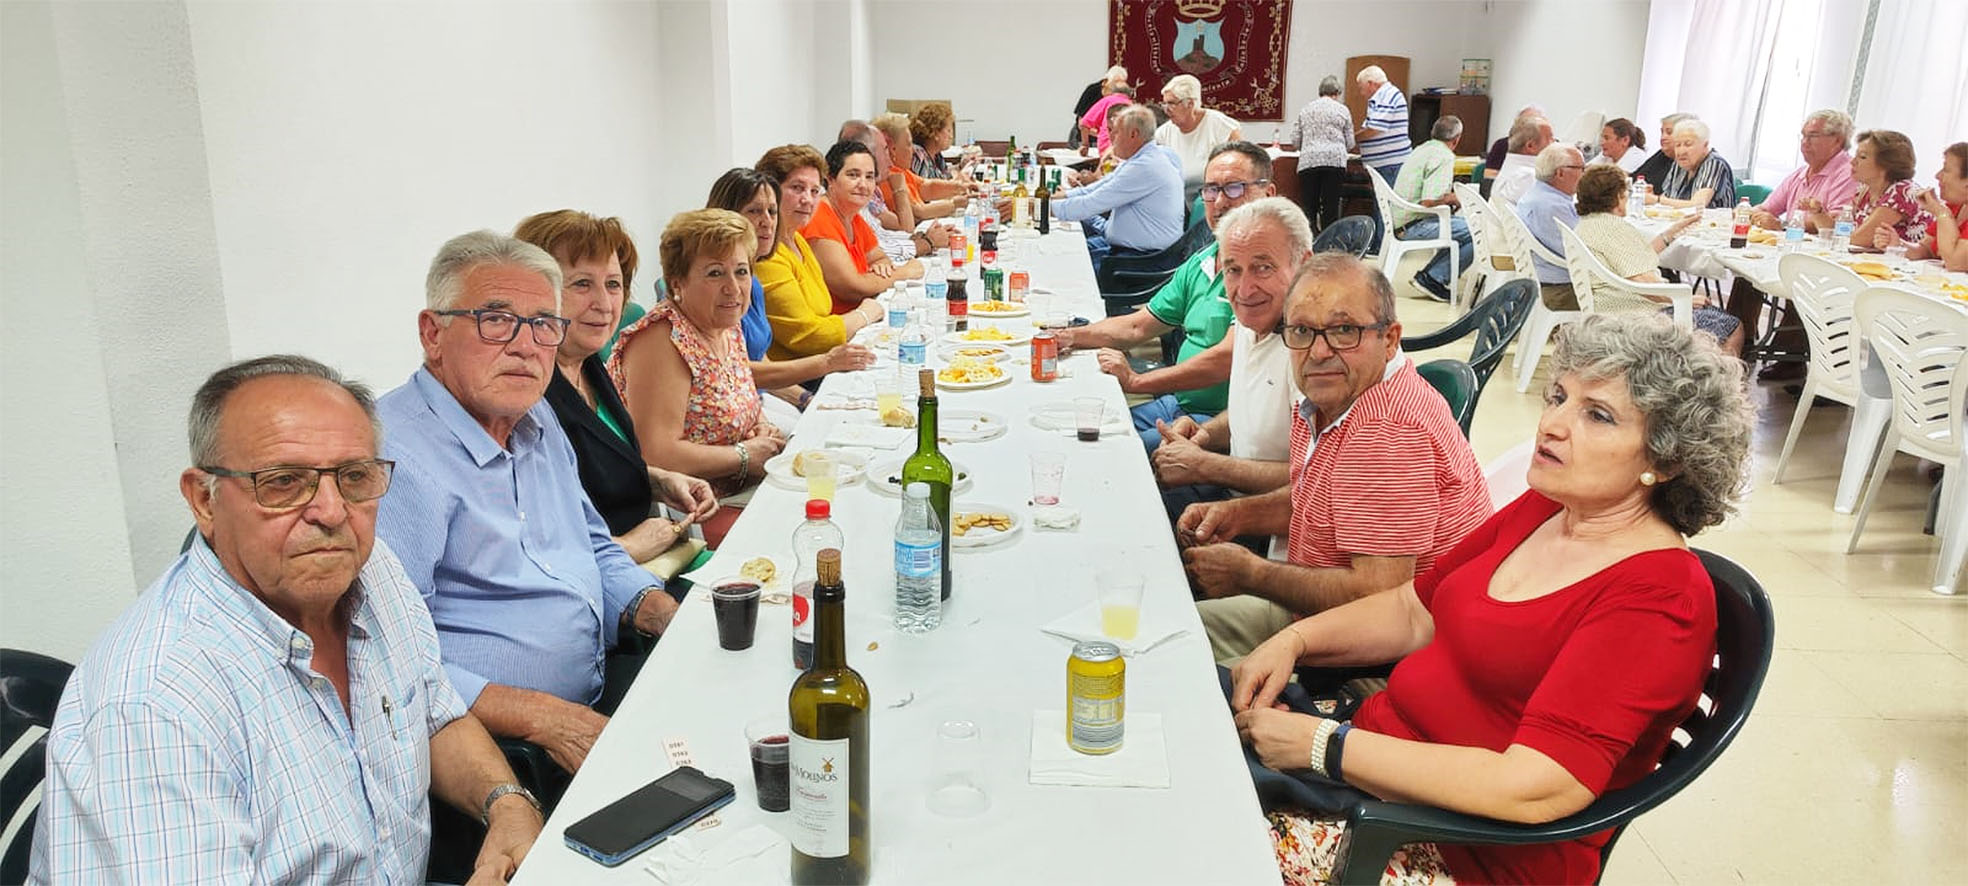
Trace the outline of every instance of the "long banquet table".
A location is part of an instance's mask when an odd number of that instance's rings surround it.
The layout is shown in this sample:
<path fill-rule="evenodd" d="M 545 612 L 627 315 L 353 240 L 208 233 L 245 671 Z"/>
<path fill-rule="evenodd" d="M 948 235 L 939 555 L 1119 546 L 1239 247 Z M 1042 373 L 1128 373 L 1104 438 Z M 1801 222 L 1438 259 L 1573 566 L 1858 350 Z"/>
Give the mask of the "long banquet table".
<path fill-rule="evenodd" d="M 955 554 L 955 588 L 939 629 L 925 635 L 905 635 L 892 628 L 892 537 L 900 501 L 869 488 L 879 477 L 839 488 L 832 517 L 845 533 L 848 658 L 871 686 L 873 883 L 1127 882 L 1132 883 L 1275 883 L 1278 876 L 1262 816 L 1142 446 L 1131 432 L 1086 443 L 1027 421 L 1034 404 L 1094 395 L 1125 416 L 1119 386 L 1084 353 L 1060 361 L 1067 378 L 1039 385 L 1022 362 L 1011 366 L 1011 382 L 991 389 L 940 393 L 942 409 L 985 409 L 1006 419 L 1009 433 L 985 443 L 945 444 L 944 451 L 974 478 L 974 488 L 954 494 L 954 508 L 991 503 L 1029 518 L 1028 452 L 1046 448 L 1068 454 L 1063 503 L 1081 511 L 1077 532 L 1036 531 L 1028 525 L 1001 547 Z M 719 813 L 720 824 L 684 834 L 691 850 L 704 850 L 759 823 L 787 837 L 787 815 L 759 811 L 742 730 L 749 719 L 784 712 L 792 678 L 789 606 L 762 606 L 755 647 L 738 653 L 718 648 L 709 594 L 701 587 L 686 600 L 513 881 L 518 884 L 653 883 L 646 867 L 677 847 L 660 845 L 613 870 L 566 849 L 561 832 L 574 822 L 673 768 L 665 746 L 680 743 L 698 768 L 735 783 L 738 798 Z M 1063 710 L 1069 643 L 1038 628 L 1092 600 L 1095 569 L 1125 563 L 1145 576 L 1143 622 L 1174 620 L 1188 632 L 1128 661 L 1127 712 L 1161 714 L 1170 781 L 1167 789 L 1034 786 L 1027 779 L 1033 713 Z M 762 485 L 700 578 L 731 574 L 749 557 L 771 556 L 782 574 L 766 592 L 785 591 L 793 565 L 790 536 L 802 516 L 803 490 Z M 1013 236 L 1000 263 L 1029 270 L 1034 288 L 1050 290 L 1056 307 L 1090 319 L 1104 316 L 1080 233 Z M 937 727 L 955 718 L 980 726 L 987 811 L 973 818 L 944 818 L 926 809 L 927 785 L 938 765 Z M 815 448 L 854 411 L 808 408 L 787 449 Z M 870 396 L 873 371 L 828 378 L 815 404 L 841 394 Z M 773 879 L 746 882 L 786 882 L 786 849 L 781 847 L 759 857 Z M 872 456 L 875 464 L 909 453 L 912 442 Z"/>
<path fill-rule="evenodd" d="M 1748 244 L 1740 249 L 1728 246 L 1731 225 L 1729 209 L 1705 209 L 1704 218 L 1670 243 L 1660 256 L 1663 267 L 1714 279 L 1733 277 L 1744 279 L 1774 298 L 1787 300 L 1790 295 L 1779 274 L 1779 261 L 1786 252 L 1781 244 Z M 1878 360 L 1863 360 L 1859 401 L 1856 406 L 1833 502 L 1835 512 L 1849 514 L 1855 507 L 1890 419 L 1891 399 L 1890 385 Z M 1843 263 L 1864 259 L 1887 264 L 1898 278 L 1890 283 L 1948 304 L 1951 297 L 1930 283 L 1935 280 L 1968 285 L 1968 274 L 1945 272 L 1937 261 L 1910 262 L 1877 254 L 1834 255 L 1820 237 L 1810 236 L 1803 248 L 1804 253 Z M 1659 233 L 1671 222 L 1663 218 L 1651 217 L 1634 221 L 1637 228 L 1650 237 Z M 1866 280 L 1867 284 L 1887 282 Z"/>

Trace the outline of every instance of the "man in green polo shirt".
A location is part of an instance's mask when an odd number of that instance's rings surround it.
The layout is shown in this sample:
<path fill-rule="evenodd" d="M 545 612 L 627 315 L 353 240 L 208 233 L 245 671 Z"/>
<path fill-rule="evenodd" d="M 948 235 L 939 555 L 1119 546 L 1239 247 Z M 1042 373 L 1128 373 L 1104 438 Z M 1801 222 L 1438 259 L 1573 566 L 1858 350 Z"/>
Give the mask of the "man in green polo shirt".
<path fill-rule="evenodd" d="M 1098 360 L 1101 370 L 1116 377 L 1125 393 L 1154 396 L 1132 409 L 1133 422 L 1150 454 L 1161 443 L 1156 421 L 1172 422 L 1185 414 L 1203 423 L 1226 407 L 1231 358 L 1226 336 L 1234 320 L 1216 264 L 1217 245 L 1213 242 L 1188 259 L 1146 305 L 1131 314 L 1107 318 L 1084 327 L 1056 331 L 1061 348 L 1099 348 Z M 1248 202 L 1276 194 L 1270 179 L 1271 161 L 1265 149 L 1241 140 L 1215 146 L 1205 170 L 1202 193 L 1207 223 L 1214 229 L 1223 214 Z M 1134 372 L 1123 349 L 1137 346 L 1179 327 L 1184 333 L 1175 364 L 1145 372 Z"/>

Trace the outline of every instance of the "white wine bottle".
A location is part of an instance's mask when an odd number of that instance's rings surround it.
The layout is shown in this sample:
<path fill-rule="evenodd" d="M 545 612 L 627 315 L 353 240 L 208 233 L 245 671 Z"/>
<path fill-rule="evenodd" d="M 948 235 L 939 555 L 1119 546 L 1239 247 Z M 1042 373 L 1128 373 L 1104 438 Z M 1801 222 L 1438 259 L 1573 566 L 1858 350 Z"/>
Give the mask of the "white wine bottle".
<path fill-rule="evenodd" d="M 817 577 L 813 590 L 814 662 L 793 684 L 788 700 L 791 731 L 789 738 L 792 837 L 791 880 L 793 884 L 867 884 L 871 870 L 871 835 L 869 825 L 869 690 L 863 678 L 846 664 L 845 589 L 841 579 L 839 549 L 828 548 L 816 555 Z"/>

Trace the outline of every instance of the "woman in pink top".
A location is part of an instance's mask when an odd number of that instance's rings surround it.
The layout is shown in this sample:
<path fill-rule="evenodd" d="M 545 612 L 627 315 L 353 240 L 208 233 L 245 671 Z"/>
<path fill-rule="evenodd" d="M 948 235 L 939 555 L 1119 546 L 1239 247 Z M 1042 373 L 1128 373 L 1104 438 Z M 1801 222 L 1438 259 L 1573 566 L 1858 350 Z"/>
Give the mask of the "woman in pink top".
<path fill-rule="evenodd" d="M 1084 136 L 1096 138 L 1097 149 L 1103 155 L 1108 151 L 1110 144 L 1110 136 L 1107 120 L 1112 109 L 1118 106 L 1132 103 L 1134 94 L 1132 87 L 1123 84 L 1113 87 L 1082 116 L 1080 124 Z"/>
<path fill-rule="evenodd" d="M 753 486 L 764 476 L 764 462 L 784 448 L 784 434 L 762 415 L 762 403 L 747 358 L 739 322 L 750 304 L 751 262 L 757 243 L 753 226 L 738 214 L 721 208 L 679 213 L 662 232 L 660 258 L 670 296 L 623 333 L 607 368 L 633 420 L 645 460 L 653 465 L 710 479 L 722 495 Z M 735 516 L 725 516 L 726 507 L 704 531 L 713 547 Z"/>
<path fill-rule="evenodd" d="M 1912 178 L 1915 172 L 1915 158 L 1910 139 L 1901 133 L 1884 130 L 1872 130 L 1859 134 L 1852 162 L 1852 174 L 1860 189 L 1851 209 L 1857 225 L 1851 234 L 1851 243 L 1862 246 L 1872 244 L 1878 231 L 1889 228 L 1901 239 L 1918 240 L 1934 216 L 1918 201 Z"/>

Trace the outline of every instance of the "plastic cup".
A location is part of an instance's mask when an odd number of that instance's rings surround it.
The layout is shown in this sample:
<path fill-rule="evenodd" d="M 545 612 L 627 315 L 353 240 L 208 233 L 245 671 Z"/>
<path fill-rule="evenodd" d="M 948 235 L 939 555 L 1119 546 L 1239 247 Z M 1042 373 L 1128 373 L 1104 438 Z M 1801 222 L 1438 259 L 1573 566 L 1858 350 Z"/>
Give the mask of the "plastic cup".
<path fill-rule="evenodd" d="M 756 582 L 742 577 L 732 576 L 718 581 L 712 587 L 712 599 L 720 647 L 726 650 L 736 651 L 749 649 L 754 643 L 761 586 Z"/>
<path fill-rule="evenodd" d="M 1099 441 L 1104 410 L 1104 401 L 1097 397 L 1081 397 L 1074 400 L 1074 407 L 1077 435 L 1079 440 L 1089 442 Z"/>
<path fill-rule="evenodd" d="M 761 809 L 770 812 L 781 812 L 789 810 L 789 729 L 786 715 L 781 713 L 758 718 L 747 724 L 745 731 L 756 789 L 758 803 Z"/>
<path fill-rule="evenodd" d="M 1067 458 L 1063 453 L 1040 451 L 1030 453 L 1029 458 L 1034 503 L 1043 506 L 1057 505 L 1060 501 Z"/>
<path fill-rule="evenodd" d="M 989 797 L 981 785 L 982 743 L 980 730 L 974 722 L 967 720 L 949 720 L 938 727 L 936 773 L 927 802 L 932 812 L 949 817 L 970 817 L 981 813 L 989 808 Z"/>
<path fill-rule="evenodd" d="M 838 462 L 832 454 L 821 450 L 810 450 L 802 455 L 802 468 L 806 483 L 808 500 L 823 499 L 831 502 L 834 497 L 837 487 Z"/>
<path fill-rule="evenodd" d="M 1143 592 L 1143 579 L 1140 573 L 1130 569 L 1115 568 L 1100 571 L 1096 576 L 1096 584 L 1101 613 L 1102 630 L 1105 635 L 1118 640 L 1132 640 L 1138 632 L 1141 600 Z"/>

